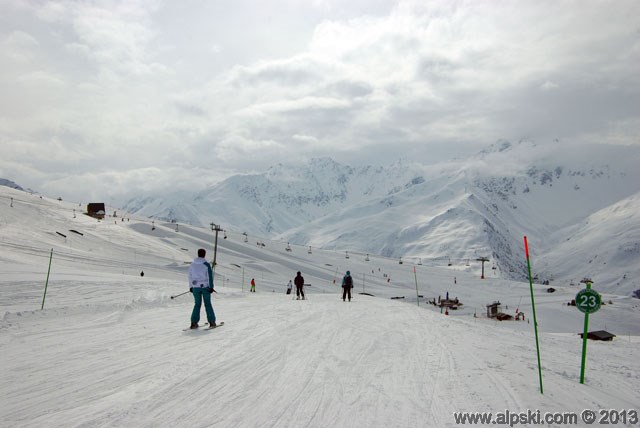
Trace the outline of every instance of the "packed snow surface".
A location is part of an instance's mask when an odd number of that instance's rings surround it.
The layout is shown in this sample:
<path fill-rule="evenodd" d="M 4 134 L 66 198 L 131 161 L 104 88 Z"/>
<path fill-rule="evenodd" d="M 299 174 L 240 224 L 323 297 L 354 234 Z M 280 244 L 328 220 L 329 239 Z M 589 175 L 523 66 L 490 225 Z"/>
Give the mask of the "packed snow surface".
<path fill-rule="evenodd" d="M 213 258 L 214 235 L 212 230 L 127 217 L 125 213 L 98 221 L 82 214 L 84 207 L 0 187 L 0 426 L 10 427 L 457 427 L 453 412 L 581 412 L 586 409 L 640 410 L 640 299 L 603 293 L 604 306 L 590 317 L 590 330 L 607 330 L 617 335 L 612 342 L 588 341 L 585 385 L 579 384 L 584 315 L 567 303 L 583 285 L 558 287 L 554 293 L 547 293 L 548 286 L 534 284 L 544 393 L 540 389 L 529 283 L 500 280 L 486 264 L 486 279 L 480 279 L 480 263 L 431 265 L 400 264 L 398 260 L 353 252 L 327 251 L 263 239 L 260 245 L 240 234 L 219 234 L 213 307 L 224 326 L 213 330 L 187 330 L 193 299 L 187 291 L 186 270 L 198 247 L 208 249 L 207 259 Z M 486 305 L 499 300 L 505 313 L 525 312 L 526 321 L 502 321 L 486 318 Z M 306 301 L 286 294 L 286 284 L 299 269 L 305 278 Z M 448 294 L 464 304 L 446 315 L 428 301 Z M 352 301 L 343 303 L 340 284 L 344 271 L 351 270 L 356 284 Z M 256 279 L 257 293 L 247 292 L 250 279 Z M 43 296 L 51 256 L 51 266 L 43 310 Z"/>

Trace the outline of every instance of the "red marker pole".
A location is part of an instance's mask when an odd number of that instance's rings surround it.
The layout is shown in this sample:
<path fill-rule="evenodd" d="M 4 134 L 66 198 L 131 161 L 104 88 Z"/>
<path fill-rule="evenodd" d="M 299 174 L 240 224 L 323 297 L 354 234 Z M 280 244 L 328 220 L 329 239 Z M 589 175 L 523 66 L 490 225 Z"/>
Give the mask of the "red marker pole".
<path fill-rule="evenodd" d="M 531 270 L 529 252 L 527 237 L 524 235 L 524 243 L 527 262 L 528 272 L 530 287 L 532 310 L 534 322 L 534 326 L 536 345 L 539 376 L 540 390 L 541 394 L 543 394 L 543 388 L 541 367 L 540 352 L 538 336 L 537 320 L 536 315 L 534 297 Z"/>
<path fill-rule="evenodd" d="M 418 308 L 419 306 L 419 297 L 418 284 L 417 277 L 416 268 L 414 265 L 413 269 L 415 281 L 416 287 L 417 303 Z"/>

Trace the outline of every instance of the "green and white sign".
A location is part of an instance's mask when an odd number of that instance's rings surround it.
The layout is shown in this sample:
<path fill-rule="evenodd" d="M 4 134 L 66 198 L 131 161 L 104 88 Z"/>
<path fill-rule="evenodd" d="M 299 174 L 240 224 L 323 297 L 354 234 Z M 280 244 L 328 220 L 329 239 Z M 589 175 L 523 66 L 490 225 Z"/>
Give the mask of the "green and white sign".
<path fill-rule="evenodd" d="M 597 312 L 601 306 L 601 295 L 597 292 L 589 288 L 585 288 L 577 293 L 575 298 L 577 307 L 582 313 L 589 314 Z"/>

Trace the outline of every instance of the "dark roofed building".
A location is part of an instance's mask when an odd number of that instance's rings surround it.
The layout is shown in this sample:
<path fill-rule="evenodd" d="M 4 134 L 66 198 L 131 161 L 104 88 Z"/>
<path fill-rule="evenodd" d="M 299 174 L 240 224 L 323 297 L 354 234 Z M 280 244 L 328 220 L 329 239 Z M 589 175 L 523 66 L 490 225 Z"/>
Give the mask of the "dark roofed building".
<path fill-rule="evenodd" d="M 589 332 L 587 333 L 587 337 L 588 339 L 604 341 L 610 341 L 617 336 L 613 334 L 603 330 L 599 330 L 601 331 L 595 331 Z M 583 337 L 583 333 L 579 333 L 579 334 L 581 338 Z"/>
<path fill-rule="evenodd" d="M 87 215 L 100 219 L 104 218 L 105 214 L 106 214 L 105 205 L 104 203 L 89 203 L 87 206 Z"/>

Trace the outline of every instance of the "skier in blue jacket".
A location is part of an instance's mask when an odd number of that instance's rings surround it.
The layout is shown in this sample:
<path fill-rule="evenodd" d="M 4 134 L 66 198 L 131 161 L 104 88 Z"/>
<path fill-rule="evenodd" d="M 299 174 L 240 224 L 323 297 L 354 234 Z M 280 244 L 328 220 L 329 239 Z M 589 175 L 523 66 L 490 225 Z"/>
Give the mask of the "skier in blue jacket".
<path fill-rule="evenodd" d="M 211 294 L 214 290 L 212 266 L 205 260 L 206 250 L 198 249 L 198 258 L 195 258 L 189 268 L 188 276 L 189 278 L 189 289 L 194 297 L 194 305 L 191 317 L 191 324 L 190 328 L 194 329 L 199 327 L 198 323 L 200 319 L 200 313 L 202 301 L 204 302 L 206 313 L 210 328 L 216 327 L 216 317 L 211 302 Z"/>

